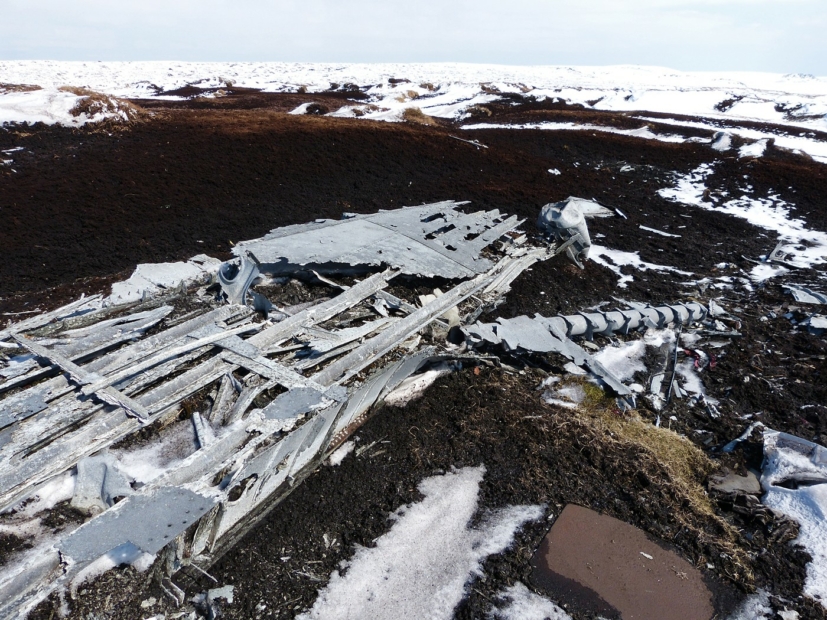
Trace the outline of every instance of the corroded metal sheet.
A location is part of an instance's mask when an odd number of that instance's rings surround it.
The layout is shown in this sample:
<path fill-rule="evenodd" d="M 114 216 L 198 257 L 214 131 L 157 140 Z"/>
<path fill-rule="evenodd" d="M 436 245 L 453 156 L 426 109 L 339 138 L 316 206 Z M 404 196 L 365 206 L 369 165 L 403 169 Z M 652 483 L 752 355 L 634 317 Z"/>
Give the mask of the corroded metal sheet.
<path fill-rule="evenodd" d="M 480 255 L 482 249 L 521 223 L 516 217 L 506 217 L 495 211 L 465 214 L 456 210 L 463 203 L 445 202 L 351 217 L 341 220 L 322 220 L 311 224 L 281 228 L 260 239 L 239 243 L 233 251 L 241 257 L 250 251 L 259 262 L 264 273 L 292 273 L 302 266 L 329 273 L 385 265 L 401 269 L 404 274 L 445 277 L 454 279 L 472 277 L 489 269 L 493 263 Z"/>
<path fill-rule="evenodd" d="M 91 561 L 124 544 L 131 543 L 145 553 L 155 554 L 212 508 L 216 504 L 216 499 L 204 497 L 187 489 L 178 487 L 163 487 L 148 495 L 134 495 L 79 528 L 60 543 L 59 550 L 76 562 Z"/>

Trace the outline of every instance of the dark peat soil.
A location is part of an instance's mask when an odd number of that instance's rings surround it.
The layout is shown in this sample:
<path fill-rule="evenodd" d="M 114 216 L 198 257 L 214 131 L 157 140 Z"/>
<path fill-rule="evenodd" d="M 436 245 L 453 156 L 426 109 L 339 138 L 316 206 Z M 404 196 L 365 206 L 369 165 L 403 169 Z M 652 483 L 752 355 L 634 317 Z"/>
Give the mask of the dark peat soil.
<path fill-rule="evenodd" d="M 497 315 L 571 313 L 617 298 L 656 303 L 721 296 L 721 290 L 679 285 L 689 280 L 726 275 L 738 278 L 775 245 L 774 236 L 733 217 L 667 202 L 656 192 L 702 164 L 715 164 L 708 186 L 742 193 L 746 177 L 753 198 L 779 193 L 811 227 L 827 231 L 827 166 L 771 148 L 763 159 L 744 160 L 723 156 L 701 144 L 673 144 L 592 132 L 463 130 L 448 122 L 433 126 L 283 114 L 300 103 L 324 98 L 237 92 L 226 98 L 177 104 L 143 102 L 152 116 L 134 125 L 80 129 L 22 125 L 0 130 L 0 148 L 25 147 L 11 166 L 0 169 L 0 240 L 7 260 L 0 262 L 0 313 L 51 308 L 87 292 L 102 292 L 140 263 L 182 260 L 201 252 L 228 258 L 235 241 L 259 236 L 277 226 L 444 199 L 469 200 L 471 209 L 496 208 L 525 217 L 529 232 L 542 204 L 572 195 L 593 198 L 627 216 L 595 221 L 589 226 L 598 243 L 639 254 L 643 260 L 692 272 L 691 278 L 667 271 L 634 272 L 634 281 L 620 290 L 614 272 L 590 261 L 583 272 L 559 258 L 537 265 L 520 277 Z M 386 516 L 401 505 L 419 500 L 417 484 L 424 478 L 455 467 L 485 465 L 481 511 L 513 504 L 541 503 L 552 520 L 566 502 L 575 502 L 633 523 L 698 565 L 720 592 L 721 613 L 754 586 L 769 589 L 779 610 L 787 603 L 805 618 L 827 618 L 821 606 L 800 596 L 808 555 L 785 536 L 772 536 L 782 525 L 775 518 L 734 510 L 730 498 L 712 496 L 715 516 L 694 511 L 671 483 L 669 470 L 639 446 L 623 443 L 540 401 L 540 373 L 470 368 L 442 379 L 407 408 L 382 407 L 357 433 L 360 445 L 387 440 L 385 454 L 347 457 L 339 467 L 321 467 L 210 569 L 219 582 L 236 585 L 235 602 L 221 610 L 226 618 L 291 617 L 310 606 L 331 572 L 352 555 L 355 544 L 368 546 L 391 526 Z M 675 429 L 687 435 L 718 465 L 742 470 L 760 463 L 760 445 L 753 440 L 731 456 L 719 451 L 754 419 L 825 445 L 827 434 L 827 369 L 825 340 L 795 329 L 787 319 L 765 317 L 800 311 L 776 284 L 724 292 L 727 308 L 741 318 L 743 337 L 730 345 L 703 379 L 708 391 L 722 403 L 720 420 L 677 403 Z M 134 618 L 176 612 L 149 574 L 119 568 L 82 587 L 70 604 L 72 619 L 104 611 L 111 618 Z M 526 525 L 509 551 L 489 559 L 455 617 L 482 618 L 500 589 L 529 577 L 529 558 L 552 521 Z M 525 100 L 483 112 L 486 122 L 579 121 L 636 129 L 641 123 L 629 117 Z M 32 618 L 49 618 L 60 602 L 54 597 L 39 607 Z M 215 584 L 190 575 L 189 596 Z M 640 224 L 675 233 L 680 228 L 681 238 L 662 237 L 639 229 Z M 460 132 L 488 146 L 482 149 L 450 138 Z M 343 98 L 333 93 L 322 102 L 332 107 Z M 150 609 L 139 605 L 151 595 L 160 601 Z M 733 562 L 728 545 L 734 545 L 744 561 Z M 728 527 L 741 528 L 738 536 L 727 538 Z M 698 472 L 698 484 L 706 485 L 706 472 Z M 655 419 L 644 404 L 640 416 Z M 3 547 L 25 543 L 2 539 Z M 686 135 L 710 135 L 688 129 Z"/>

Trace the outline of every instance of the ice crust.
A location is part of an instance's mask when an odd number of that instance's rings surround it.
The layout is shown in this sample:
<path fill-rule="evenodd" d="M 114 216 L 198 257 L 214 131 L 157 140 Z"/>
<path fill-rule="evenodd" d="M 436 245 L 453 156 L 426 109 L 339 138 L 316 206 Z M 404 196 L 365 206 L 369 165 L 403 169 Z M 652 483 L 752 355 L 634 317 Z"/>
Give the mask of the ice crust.
<path fill-rule="evenodd" d="M 424 498 L 421 502 L 401 507 L 389 517 L 395 522 L 392 528 L 377 540 L 374 548 L 359 547 L 345 569 L 333 573 L 327 586 L 321 590 L 313 608 L 298 617 L 304 620 L 318 619 L 411 618 L 448 619 L 453 617 L 453 610 L 465 595 L 468 582 L 481 573 L 481 563 L 487 556 L 504 551 L 511 543 L 515 532 L 526 522 L 541 518 L 544 510 L 539 506 L 513 506 L 488 514 L 478 526 L 469 526 L 477 510 L 479 489 L 486 469 L 481 466 L 465 468 L 425 479 L 418 487 Z"/>

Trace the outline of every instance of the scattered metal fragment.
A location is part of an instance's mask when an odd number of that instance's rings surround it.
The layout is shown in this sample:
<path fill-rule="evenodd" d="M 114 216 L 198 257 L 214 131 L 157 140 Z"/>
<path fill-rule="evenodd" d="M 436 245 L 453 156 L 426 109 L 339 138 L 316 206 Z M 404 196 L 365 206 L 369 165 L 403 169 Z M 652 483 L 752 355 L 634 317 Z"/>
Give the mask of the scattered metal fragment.
<path fill-rule="evenodd" d="M 811 304 L 827 304 L 827 295 L 804 287 L 800 287 L 792 285 L 784 285 L 785 292 L 786 292 L 792 295 L 796 302 Z"/>
<path fill-rule="evenodd" d="M 232 304 L 245 305 L 248 289 L 259 273 L 258 262 L 250 251 L 240 255 L 238 260 L 223 263 L 218 271 L 218 278 L 224 295 L 228 303 Z M 263 301 L 259 300 L 259 305 L 263 305 Z"/>
<path fill-rule="evenodd" d="M 232 604 L 234 599 L 234 586 L 229 585 L 210 589 L 195 596 L 191 600 L 196 607 L 204 613 L 209 620 L 213 620 L 221 616 L 216 602 L 223 600 L 228 604 Z"/>
<path fill-rule="evenodd" d="M 821 336 L 827 333 L 827 316 L 820 315 L 816 314 L 809 317 L 800 323 L 802 326 L 806 327 L 809 332 L 817 336 Z"/>
<path fill-rule="evenodd" d="M 504 346 L 507 351 L 519 349 L 539 353 L 557 352 L 567 357 L 576 365 L 586 368 L 624 399 L 620 404 L 634 407 L 634 393 L 580 346 L 571 341 L 571 337 L 584 336 L 590 341 L 595 334 L 608 335 L 615 332 L 627 333 L 631 330 L 649 327 L 661 329 L 669 324 L 681 325 L 705 318 L 707 312 L 704 305 L 693 303 L 654 307 L 640 305 L 634 309 L 622 311 L 597 312 L 547 318 L 537 314 L 534 318 L 523 316 L 512 319 L 498 319 L 496 323 L 477 323 L 461 328 L 470 346 L 475 347 L 485 344 Z"/>
<path fill-rule="evenodd" d="M 827 549 L 824 544 L 827 539 L 827 448 L 801 438 L 789 434 L 766 429 L 763 435 L 764 445 L 764 461 L 762 467 L 761 485 L 766 492 L 761 501 L 768 507 L 798 522 L 799 530 L 795 543 L 804 547 L 811 557 L 807 567 L 803 593 L 819 602 L 823 608 L 827 608 Z"/>
<path fill-rule="evenodd" d="M 692 302 L 685 304 L 676 304 L 664 306 L 648 306 L 640 304 L 630 310 L 616 310 L 604 312 L 593 312 L 547 318 L 537 314 L 534 318 L 520 317 L 517 324 L 512 323 L 518 319 L 498 319 L 498 323 L 484 324 L 477 323 L 462 330 L 474 340 L 478 331 L 481 339 L 485 339 L 484 334 L 497 334 L 500 325 L 510 323 L 528 329 L 529 322 L 538 324 L 548 329 L 553 326 L 568 338 L 582 336 L 590 340 L 595 334 L 608 335 L 615 333 L 627 334 L 631 331 L 649 327 L 661 329 L 671 324 L 680 325 L 698 322 L 707 317 L 707 310 L 702 304 Z M 492 343 L 498 343 L 500 337 Z"/>
<path fill-rule="evenodd" d="M 725 493 L 739 492 L 756 495 L 761 494 L 761 485 L 757 476 L 752 471 L 748 471 L 744 477 L 734 473 L 728 473 L 718 476 L 714 476 L 710 478 L 710 488 Z"/>
<path fill-rule="evenodd" d="M 495 308 L 516 277 L 532 265 L 572 246 L 568 241 L 533 248 L 522 234 L 508 234 L 521 222 L 494 211 L 465 214 L 456 210 L 460 203 L 446 202 L 275 230 L 265 238 L 237 245 L 238 263 L 222 266 L 218 276 L 226 306 L 207 295 L 192 294 L 203 310 L 177 317 L 148 338 L 145 330 L 170 314 L 170 306 L 115 316 L 85 302 L 24 321 L 0 333 L 0 338 L 29 344 L 49 364 L 0 383 L 0 509 L 9 508 L 76 465 L 79 471 L 78 504 L 104 511 L 81 526 L 65 530 L 55 550 L 33 559 L 20 574 L 0 573 L 0 616 L 10 615 L 70 580 L 103 553 L 122 560 L 137 552 L 159 554 L 167 591 L 178 601 L 181 592 L 168 578 L 187 563 L 207 567 L 309 474 L 364 422 L 372 408 L 409 376 L 470 358 L 479 364 L 483 354 L 447 345 L 442 354 L 437 346 L 452 325 L 487 334 L 505 346 L 558 350 L 592 371 L 621 396 L 631 398 L 631 392 L 570 338 L 699 320 L 707 311 L 698 304 L 530 319 L 470 326 L 483 312 Z M 193 394 L 204 400 L 190 416 L 198 449 L 131 494 L 117 474 L 116 457 L 94 456 L 149 424 L 160 423 L 160 433 Z M 253 288 L 259 266 L 251 251 L 261 258 L 262 273 L 314 279 L 330 286 L 335 295 L 274 312 L 263 323 L 245 303 L 261 310 L 266 306 Z M 418 306 L 383 289 L 399 274 L 457 279 Z M 321 274 L 371 272 L 383 266 L 391 267 L 343 287 Z M 589 215 L 612 215 L 597 204 Z"/>
<path fill-rule="evenodd" d="M 41 357 L 65 373 L 25 388 L 28 376 L 14 385 L 25 389 L 2 400 L 5 430 L 0 430 L 0 506 L 12 506 L 47 481 L 77 464 L 81 473 L 77 504 L 103 513 L 64 535 L 57 545 L 61 555 L 46 556 L 21 575 L 0 574 L 0 615 L 26 606 L 72 578 L 103 553 L 125 562 L 139 553 L 156 553 L 164 547 L 164 571 L 176 571 L 184 561 L 204 566 L 254 524 L 262 504 L 277 502 L 321 462 L 334 444 L 355 430 L 375 403 L 407 377 L 428 364 L 446 360 L 428 348 L 378 370 L 366 384 L 351 381 L 354 374 L 382 360 L 389 352 L 447 313 L 452 324 L 463 320 L 455 306 L 472 296 L 471 315 L 495 304 L 522 270 L 552 254 L 549 248 L 521 248 L 524 237 L 503 237 L 518 221 L 493 212 L 467 215 L 456 212 L 454 203 L 431 206 L 354 218 L 403 239 L 393 258 L 379 257 L 375 264 L 400 265 L 419 275 L 430 275 L 428 261 L 448 266 L 453 276 L 466 279 L 419 308 L 382 290 L 400 270 L 389 270 L 368 277 L 350 287 L 337 286 L 341 293 L 282 312 L 278 322 L 253 323 L 245 302 L 256 304 L 254 258 L 245 252 L 234 270 L 225 265 L 220 278 L 225 300 L 239 302 L 176 319 L 165 329 L 143 340 L 141 330 L 168 315 L 170 308 L 118 319 L 90 310 L 84 324 L 71 326 L 89 344 L 68 350 L 62 338 L 34 341 L 26 328 L 40 329 L 77 312 L 78 304 L 44 319 L 34 317 L 4 335 L 29 342 Z M 150 424 L 176 412 L 185 398 L 213 385 L 204 409 L 191 415 L 198 450 L 135 493 L 130 493 L 106 467 L 91 467 L 99 457 L 89 457 L 141 428 L 123 409 L 106 406 L 111 391 L 119 404 L 132 401 L 146 413 L 143 421 Z M 319 324 L 346 313 L 340 325 L 383 313 L 388 316 L 342 329 L 322 329 Z M 262 408 L 250 410 L 253 402 L 277 386 L 286 390 Z M 481 257 L 480 251 L 503 236 L 499 261 Z M 165 577 L 165 592 L 180 600 L 180 590 Z M 119 329 L 130 335 L 118 341 L 109 330 Z M 321 366 L 312 378 L 300 373 L 312 366 Z M 36 369 L 29 373 L 33 381 L 49 376 Z M 407 225 L 419 226 L 411 240 Z M 195 292 L 202 304 L 215 303 Z"/>
<path fill-rule="evenodd" d="M 264 316 L 267 320 L 271 311 L 275 308 L 268 298 L 257 292 L 251 292 L 252 302 L 252 306 L 257 312 L 261 312 Z"/>
<path fill-rule="evenodd" d="M 80 460 L 77 465 L 77 475 L 74 494 L 71 502 L 71 506 L 89 514 L 97 514 L 114 505 L 117 499 L 132 495 L 133 491 L 127 479 L 119 470 L 114 459 L 109 454 L 100 454 Z"/>
<path fill-rule="evenodd" d="M 775 247 L 767 256 L 765 262 L 775 263 L 790 268 L 798 268 L 798 265 L 791 262 L 793 255 L 792 253 L 785 250 L 785 246 L 789 245 L 782 241 L 778 243 Z"/>
<path fill-rule="evenodd" d="M 230 585 L 226 585 L 221 587 L 208 590 L 207 595 L 208 600 L 213 601 L 220 599 L 224 599 L 227 603 L 232 604 L 233 602 L 233 596 L 234 586 Z"/>
<path fill-rule="evenodd" d="M 666 405 L 670 403 L 673 394 L 678 398 L 682 398 L 686 396 L 686 392 L 682 390 L 676 379 L 678 367 L 677 359 L 678 360 L 679 345 L 681 338 L 683 329 L 683 325 L 679 325 L 676 332 L 674 347 L 672 354 L 672 372 L 666 396 Z"/>
<path fill-rule="evenodd" d="M 643 225 L 639 225 L 639 228 L 648 232 L 651 232 L 665 237 L 680 238 L 682 237 L 682 235 L 669 233 L 652 228 Z"/>
<path fill-rule="evenodd" d="M 215 440 L 215 435 L 207 422 L 203 418 L 200 412 L 195 411 L 192 415 L 192 420 L 197 442 L 200 448 L 204 448 L 206 447 Z"/>
<path fill-rule="evenodd" d="M 162 578 L 159 585 L 166 595 L 172 600 L 176 607 L 180 607 L 185 602 L 186 598 L 184 591 L 175 584 L 168 578 Z"/>
<path fill-rule="evenodd" d="M 675 376 L 677 352 L 678 350 L 677 343 L 679 335 L 675 342 L 665 341 L 659 348 L 657 355 L 657 369 L 652 375 L 650 379 L 648 399 L 656 411 L 660 411 L 669 401 L 676 385 Z M 669 370 L 670 360 L 672 367 L 671 379 L 665 381 Z M 680 395 L 679 387 L 677 394 Z"/>
<path fill-rule="evenodd" d="M 267 419 L 287 419 L 321 409 L 332 404 L 331 400 L 325 397 L 324 393 L 309 387 L 297 387 L 278 396 L 260 412 Z"/>
<path fill-rule="evenodd" d="M 6 328 L 0 331 L 0 340 L 5 340 L 13 334 L 32 330 L 50 323 L 56 321 L 91 313 L 96 311 L 96 305 L 101 299 L 102 295 L 95 295 L 88 297 L 82 297 L 76 301 L 50 312 L 38 314 L 28 319 L 10 325 Z"/>
<path fill-rule="evenodd" d="M 488 146 L 483 144 L 476 140 L 469 140 L 450 135 L 449 137 L 459 141 L 467 143 L 477 147 L 478 148 L 489 148 Z"/>
<path fill-rule="evenodd" d="M 591 241 L 585 217 L 608 217 L 613 215 L 611 211 L 594 202 L 578 198 L 571 197 L 559 203 L 549 203 L 542 208 L 537 222 L 538 227 L 548 235 L 556 239 L 559 244 L 558 252 L 565 250 L 569 258 L 583 270 L 583 262 L 587 259 Z"/>
<path fill-rule="evenodd" d="M 87 387 L 87 395 L 95 394 L 99 399 L 108 404 L 123 407 L 127 413 L 145 421 L 149 414 L 142 405 L 124 394 L 111 387 L 112 383 L 106 384 L 103 378 L 96 373 L 89 372 L 63 356 L 32 341 L 13 333 L 12 337 L 22 346 L 26 348 L 39 357 L 46 359 L 49 363 L 59 368 L 67 373 L 73 382 L 79 385 L 88 386 L 93 383 L 95 387 Z"/>
<path fill-rule="evenodd" d="M 738 444 L 747 440 L 756 428 L 764 428 L 764 424 L 761 422 L 754 422 L 738 437 L 729 442 L 722 448 L 722 452 L 726 453 L 730 453 L 734 451 Z"/>
<path fill-rule="evenodd" d="M 238 380 L 230 373 L 226 373 L 220 380 L 219 388 L 214 401 L 209 417 L 210 422 L 218 424 L 222 424 L 242 390 L 242 387 Z"/>

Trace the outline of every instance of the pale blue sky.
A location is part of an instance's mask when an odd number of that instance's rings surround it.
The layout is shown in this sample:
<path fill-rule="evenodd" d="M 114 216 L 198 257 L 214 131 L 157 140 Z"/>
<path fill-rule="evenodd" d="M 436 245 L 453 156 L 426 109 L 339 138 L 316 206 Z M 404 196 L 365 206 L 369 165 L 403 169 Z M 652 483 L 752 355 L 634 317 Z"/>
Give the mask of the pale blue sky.
<path fill-rule="evenodd" d="M 231 0 L 0 0 L 0 59 L 399 62 L 455 61 L 512 64 L 641 64 L 666 66 L 686 70 L 746 70 L 827 75 L 827 0 L 457 0 L 359 0 Z"/>

